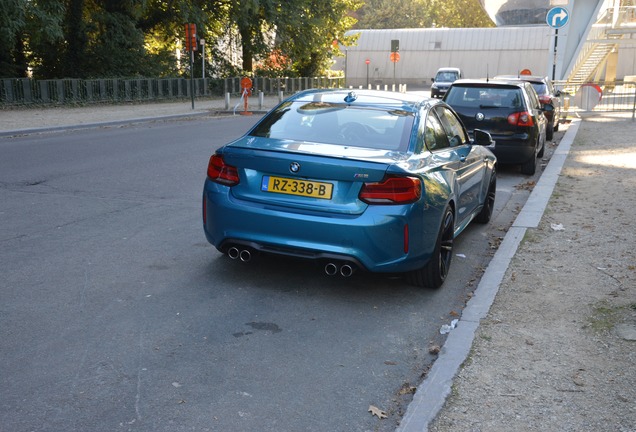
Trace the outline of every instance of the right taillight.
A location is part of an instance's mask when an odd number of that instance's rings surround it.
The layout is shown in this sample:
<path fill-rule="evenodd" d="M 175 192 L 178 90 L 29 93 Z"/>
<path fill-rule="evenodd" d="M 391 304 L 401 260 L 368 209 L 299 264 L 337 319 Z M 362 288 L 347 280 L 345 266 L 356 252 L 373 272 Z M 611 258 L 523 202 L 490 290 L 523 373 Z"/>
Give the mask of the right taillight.
<path fill-rule="evenodd" d="M 551 97 L 547 95 L 541 95 L 543 96 L 539 96 L 539 100 L 543 105 L 547 104 L 551 104 L 552 102 Z"/>
<path fill-rule="evenodd" d="M 535 125 L 531 113 L 525 112 L 519 112 L 511 114 L 507 117 L 508 123 L 514 126 L 530 127 Z"/>
<path fill-rule="evenodd" d="M 233 186 L 239 183 L 238 171 L 236 167 L 226 164 L 221 155 L 215 154 L 210 157 L 207 171 L 207 175 L 210 180 L 227 186 Z"/>
<path fill-rule="evenodd" d="M 359 199 L 368 204 L 407 204 L 419 200 L 422 194 L 422 186 L 419 178 L 409 177 L 389 176 L 380 182 L 364 183 L 359 194 Z"/>

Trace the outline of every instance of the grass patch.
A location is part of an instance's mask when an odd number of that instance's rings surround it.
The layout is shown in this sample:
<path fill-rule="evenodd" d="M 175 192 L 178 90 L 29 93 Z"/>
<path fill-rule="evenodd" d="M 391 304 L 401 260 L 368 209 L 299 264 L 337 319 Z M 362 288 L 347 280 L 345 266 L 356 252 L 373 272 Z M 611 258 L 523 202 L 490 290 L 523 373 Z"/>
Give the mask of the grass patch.
<path fill-rule="evenodd" d="M 623 318 L 628 309 L 636 309 L 636 304 L 617 306 L 610 305 L 607 301 L 603 300 L 593 307 L 592 314 L 588 319 L 588 325 L 594 332 L 602 333 L 611 331 L 615 326 L 623 321 Z"/>

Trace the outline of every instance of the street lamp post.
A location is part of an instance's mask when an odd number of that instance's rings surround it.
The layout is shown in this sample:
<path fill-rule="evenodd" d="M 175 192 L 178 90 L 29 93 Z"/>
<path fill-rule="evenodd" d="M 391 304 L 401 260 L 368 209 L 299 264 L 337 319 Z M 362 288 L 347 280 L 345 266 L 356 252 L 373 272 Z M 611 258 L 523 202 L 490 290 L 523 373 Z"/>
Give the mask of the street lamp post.
<path fill-rule="evenodd" d="M 366 66 L 366 85 L 368 89 L 369 87 L 369 69 L 370 61 L 368 58 L 365 60 Z"/>
<path fill-rule="evenodd" d="M 202 78 L 205 79 L 205 40 L 204 38 L 200 38 L 200 42 L 202 49 Z"/>

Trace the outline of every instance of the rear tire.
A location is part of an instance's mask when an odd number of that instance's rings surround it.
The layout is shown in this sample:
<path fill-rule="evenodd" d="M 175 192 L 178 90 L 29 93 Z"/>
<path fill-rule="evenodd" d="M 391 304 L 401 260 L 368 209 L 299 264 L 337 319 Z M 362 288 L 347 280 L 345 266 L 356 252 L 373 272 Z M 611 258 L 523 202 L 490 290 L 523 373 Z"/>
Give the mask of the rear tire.
<path fill-rule="evenodd" d="M 555 128 L 553 123 L 552 123 L 548 125 L 546 129 L 546 139 L 547 141 L 551 141 L 553 139 L 554 135 Z"/>
<path fill-rule="evenodd" d="M 521 164 L 521 173 L 527 175 L 534 175 L 536 171 L 537 158 L 533 155 L 530 159 L 525 162 Z"/>
<path fill-rule="evenodd" d="M 434 289 L 439 288 L 447 277 L 452 259 L 452 253 L 454 237 L 454 215 L 449 205 L 447 205 L 444 212 L 440 229 L 437 238 L 433 254 L 430 259 L 422 268 L 406 273 L 407 282 L 412 285 Z"/>
<path fill-rule="evenodd" d="M 537 155 L 538 158 L 542 158 L 544 156 L 545 150 L 545 141 L 542 146 Z"/>
<path fill-rule="evenodd" d="M 484 204 L 481 210 L 475 218 L 475 221 L 482 224 L 485 224 L 489 222 L 491 218 L 493 212 L 496 193 L 496 173 L 494 169 L 491 176 L 487 194 L 485 200 Z"/>

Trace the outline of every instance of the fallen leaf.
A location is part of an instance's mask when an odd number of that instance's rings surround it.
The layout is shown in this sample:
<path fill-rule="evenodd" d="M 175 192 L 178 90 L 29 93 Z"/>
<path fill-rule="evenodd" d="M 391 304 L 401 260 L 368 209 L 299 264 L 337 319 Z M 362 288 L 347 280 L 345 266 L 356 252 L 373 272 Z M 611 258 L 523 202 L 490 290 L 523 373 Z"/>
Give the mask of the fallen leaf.
<path fill-rule="evenodd" d="M 374 415 L 378 417 L 379 419 L 383 419 L 388 417 L 386 413 L 378 408 L 372 405 L 370 405 L 368 411 L 369 412 L 371 412 L 372 416 Z"/>
<path fill-rule="evenodd" d="M 398 393 L 398 395 L 402 395 L 413 394 L 417 391 L 416 387 L 409 385 L 411 384 L 405 383 L 402 387 Z"/>

